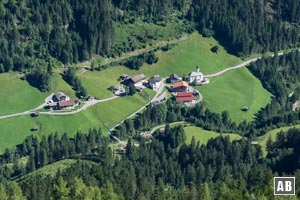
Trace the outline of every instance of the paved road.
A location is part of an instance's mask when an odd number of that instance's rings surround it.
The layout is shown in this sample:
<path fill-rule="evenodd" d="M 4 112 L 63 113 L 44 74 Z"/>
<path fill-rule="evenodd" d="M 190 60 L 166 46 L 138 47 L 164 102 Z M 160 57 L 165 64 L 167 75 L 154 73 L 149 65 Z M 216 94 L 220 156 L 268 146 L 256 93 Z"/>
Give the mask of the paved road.
<path fill-rule="evenodd" d="M 149 134 L 152 134 L 157 130 L 161 128 L 163 128 L 167 125 L 165 124 L 163 124 L 152 128 L 149 132 L 151 133 Z M 184 121 L 180 121 L 178 122 L 169 123 L 169 125 L 173 125 L 182 124 L 188 123 Z"/>
<path fill-rule="evenodd" d="M 96 105 L 96 104 L 104 102 L 113 100 L 117 98 L 119 98 L 119 96 L 114 96 L 112 97 L 100 100 L 96 100 L 96 99 L 85 102 L 85 104 L 80 108 L 74 111 L 66 112 L 51 111 L 49 112 L 39 112 L 39 114 L 48 115 L 69 115 L 78 113 L 83 111 L 92 106 Z M 41 109 L 45 107 L 47 104 L 45 103 L 34 109 L 18 113 L 14 114 L 13 114 L 8 115 L 0 116 L 0 120 L 3 119 L 20 116 L 27 115 L 29 115 L 36 112 L 36 111 Z"/>
<path fill-rule="evenodd" d="M 136 111 L 129 115 L 125 118 L 119 123 L 114 126 L 114 127 L 109 130 L 109 132 L 113 131 L 114 129 L 124 122 L 124 121 L 133 117 L 138 113 L 145 109 L 150 103 L 156 101 L 156 100 L 158 97 L 162 92 L 165 86 L 164 82 L 166 79 L 167 78 L 163 78 L 162 81 L 162 83 L 159 88 L 156 92 L 155 96 L 146 104 L 142 107 Z"/>
<path fill-rule="evenodd" d="M 92 106 L 96 105 L 96 104 L 104 102 L 113 100 L 119 98 L 119 96 L 112 96 L 114 97 L 110 97 L 105 99 L 98 100 L 94 99 L 95 100 L 86 101 L 84 105 L 80 108 L 74 111 L 66 112 L 50 111 L 52 112 L 40 112 L 40 114 L 51 115 L 69 115 L 78 113 L 83 111 Z"/>
<path fill-rule="evenodd" d="M 246 66 L 253 62 L 257 61 L 260 57 L 256 58 L 254 58 L 244 62 L 238 65 L 231 67 L 225 69 L 218 72 L 212 74 L 204 75 L 204 79 L 205 78 L 215 77 L 221 75 L 229 71 L 241 68 Z"/>
<path fill-rule="evenodd" d="M 229 71 L 241 68 L 246 66 L 252 63 L 257 61 L 258 59 L 262 58 L 261 55 L 260 57 L 254 58 L 246 61 L 242 63 L 232 67 L 227 68 L 218 72 L 212 74 L 204 75 L 204 78 L 215 77 L 223 74 Z M 282 56 L 284 53 L 285 52 L 282 52 L 278 53 L 278 56 Z M 267 56 L 269 57 L 274 57 L 275 54 L 271 54 L 269 55 Z"/>
<path fill-rule="evenodd" d="M 75 114 L 80 112 L 88 108 L 89 107 L 99 103 L 112 100 L 118 98 L 118 96 L 114 96 L 109 98 L 100 100 L 94 100 L 86 102 L 81 108 L 75 111 L 67 112 L 54 112 L 56 111 L 50 112 L 42 112 L 39 114 L 56 115 L 66 115 Z M 235 66 L 227 68 L 218 72 L 212 74 L 204 75 L 205 78 L 213 77 L 221 75 L 229 71 L 241 68 L 246 66 L 253 62 L 254 62 L 261 58 L 262 57 L 257 57 L 244 62 Z M 132 117 L 136 114 L 141 111 L 152 102 L 156 100 L 156 99 L 161 93 L 162 92 L 165 85 L 161 83 L 161 86 L 152 100 L 145 105 L 141 108 L 127 117 L 121 122 L 114 127 L 114 128 L 121 124 L 123 121 Z M 34 109 L 27 111 L 19 113 L 2 116 L 0 116 L 0 120 L 2 119 L 26 115 L 33 113 L 37 110 L 45 106 L 45 104 L 42 104 L 42 105 Z M 284 54 L 284 52 L 283 52 L 277 54 L 280 56 Z M 271 54 L 270 57 L 274 57 L 274 54 Z M 163 78 L 164 82 L 167 78 Z M 200 93 L 200 98 L 202 98 L 202 96 Z"/>

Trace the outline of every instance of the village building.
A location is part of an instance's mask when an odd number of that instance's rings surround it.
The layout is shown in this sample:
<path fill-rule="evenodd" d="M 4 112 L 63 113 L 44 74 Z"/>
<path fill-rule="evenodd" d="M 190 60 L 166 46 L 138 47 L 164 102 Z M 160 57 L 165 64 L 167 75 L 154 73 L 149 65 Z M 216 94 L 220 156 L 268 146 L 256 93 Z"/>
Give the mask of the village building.
<path fill-rule="evenodd" d="M 175 96 L 177 102 L 192 102 L 195 98 L 193 94 L 193 92 L 178 92 L 176 96 L 176 98 Z"/>
<path fill-rule="evenodd" d="M 149 87 L 155 90 L 159 89 L 160 86 L 162 82 L 162 80 L 159 76 L 156 76 L 152 77 L 152 78 L 148 80 Z"/>
<path fill-rule="evenodd" d="M 202 84 L 204 80 L 203 73 L 200 72 L 200 68 L 198 65 L 196 68 L 196 72 L 191 72 L 189 75 L 189 83 L 192 84 L 198 85 Z"/>
<path fill-rule="evenodd" d="M 130 85 L 134 85 L 138 91 L 140 91 L 144 88 L 144 84 L 147 82 L 147 78 L 144 74 L 140 74 L 138 75 L 137 75 L 130 77 L 123 81 L 124 84 L 130 86 Z"/>
<path fill-rule="evenodd" d="M 178 82 L 182 80 L 183 79 L 176 74 L 171 74 L 168 79 L 167 82 L 169 83 L 173 83 L 171 84 Z"/>
<path fill-rule="evenodd" d="M 62 92 L 58 92 L 54 94 L 52 98 L 54 102 L 65 101 L 71 100 L 70 99 L 70 98 Z"/>
<path fill-rule="evenodd" d="M 66 109 L 70 109 L 74 108 L 74 107 L 79 105 L 79 100 L 68 100 L 66 101 L 60 101 L 57 103 L 57 107 L 59 110 Z"/>
<path fill-rule="evenodd" d="M 136 75 L 129 78 L 129 81 L 135 85 L 143 84 L 146 80 L 148 78 L 143 74 L 138 74 L 140 75 Z"/>
<path fill-rule="evenodd" d="M 172 86 L 172 91 L 175 92 L 184 92 L 188 91 L 189 87 L 188 83 L 184 81 L 179 81 L 181 82 L 174 83 Z"/>

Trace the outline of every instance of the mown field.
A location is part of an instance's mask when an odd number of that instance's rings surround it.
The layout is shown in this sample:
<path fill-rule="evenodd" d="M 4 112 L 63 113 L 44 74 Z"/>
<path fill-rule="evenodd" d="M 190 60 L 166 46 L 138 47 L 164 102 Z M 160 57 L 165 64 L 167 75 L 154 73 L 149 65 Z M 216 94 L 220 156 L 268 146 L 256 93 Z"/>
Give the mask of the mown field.
<path fill-rule="evenodd" d="M 215 112 L 221 113 L 222 111 L 227 110 L 232 120 L 239 123 L 245 120 L 249 121 L 253 120 L 255 115 L 261 108 L 266 106 L 270 102 L 271 98 L 271 93 L 264 89 L 260 81 L 255 77 L 245 68 L 242 68 L 237 70 L 227 72 L 224 74 L 214 78 L 210 78 L 210 83 L 204 86 L 196 87 L 200 92 L 203 96 L 205 105 L 211 110 Z M 248 112 L 241 111 L 241 108 L 245 106 L 249 108 Z"/>
<path fill-rule="evenodd" d="M 201 70 L 205 73 L 212 73 L 241 62 L 239 58 L 228 54 L 213 38 L 204 38 L 196 32 L 189 36 L 189 39 L 181 42 L 167 52 L 158 51 L 159 62 L 153 65 L 144 64 L 140 70 L 130 70 L 123 66 L 109 67 L 102 71 L 94 71 L 81 74 L 81 70 L 77 72 L 83 84 L 87 89 L 89 94 L 102 99 L 114 95 L 106 88 L 118 83 L 118 79 L 121 74 L 126 74 L 131 75 L 143 73 L 149 77 L 153 75 L 158 74 L 164 77 L 172 73 L 176 73 L 180 75 L 186 75 L 195 69 L 196 65 L 201 65 Z M 10 147 L 21 142 L 24 138 L 31 134 L 42 135 L 57 131 L 61 134 L 66 131 L 71 135 L 75 133 L 78 129 L 84 131 L 94 126 L 99 127 L 105 126 L 110 128 L 121 121 L 126 116 L 143 106 L 148 101 L 137 94 L 133 97 L 126 97 L 103 103 L 96 105 L 81 113 L 70 116 L 52 116 L 44 115 L 37 118 L 32 118 L 29 116 L 24 116 L 10 119 L 0 120 L 0 130 L 2 134 L 0 142 L 0 151 L 6 147 Z M 269 101 L 270 94 L 265 91 L 258 80 L 254 77 L 246 69 L 228 73 L 216 78 L 211 79 L 211 83 L 198 89 L 203 93 L 204 99 L 210 109 L 214 111 L 221 112 L 228 109 L 232 118 L 237 121 L 244 119 L 251 120 L 254 114 Z M 63 80 L 59 74 L 55 74 L 52 81 L 52 91 L 48 93 L 41 93 L 36 89 L 29 86 L 27 82 L 14 77 L 16 73 L 0 74 L 0 83 L 6 87 L 0 88 L 1 94 L 12 94 L 10 95 L 1 95 L 0 100 L 5 103 L 0 105 L 0 113 L 1 115 L 23 111 L 34 108 L 43 103 L 45 97 L 53 92 L 62 91 L 74 98 L 74 92 L 70 86 Z M 249 113 L 242 113 L 239 109 L 245 105 L 250 107 Z M 219 53 L 213 53 L 210 49 L 215 45 L 219 45 Z M 31 132 L 30 129 L 36 126 L 40 126 L 40 130 L 36 132 Z M 154 92 L 150 90 L 145 90 L 153 97 Z"/>
<path fill-rule="evenodd" d="M 195 140 L 200 142 L 200 144 L 206 144 L 209 139 L 215 138 L 221 136 L 229 136 L 229 137 L 231 141 L 236 140 L 243 138 L 239 135 L 231 133 L 229 134 L 222 133 L 222 134 L 212 131 L 203 130 L 203 129 L 198 127 L 192 126 L 186 126 L 188 127 L 184 127 L 185 134 L 186 136 L 186 141 L 185 139 L 186 144 L 190 144 L 193 136 L 195 139 Z"/>
<path fill-rule="evenodd" d="M 140 71 L 148 75 L 153 75 L 158 74 L 165 77 L 170 75 L 172 73 L 176 73 L 181 76 L 186 75 L 192 71 L 195 71 L 196 66 L 198 65 L 201 67 L 201 71 L 205 74 L 216 72 L 221 70 L 235 65 L 241 62 L 241 60 L 235 56 L 228 54 L 226 50 L 213 38 L 203 38 L 199 33 L 194 33 L 189 35 L 189 39 L 178 43 L 175 47 L 166 52 L 160 51 L 156 52 L 159 59 L 158 63 L 151 65 L 146 64 L 142 67 Z M 212 53 L 211 48 L 216 45 L 220 46 L 218 53 Z"/>
<path fill-rule="evenodd" d="M 90 108 L 89 110 L 97 119 L 101 120 L 106 127 L 111 128 L 115 125 L 119 123 L 121 121 L 126 117 L 137 110 L 143 106 L 147 103 L 147 100 L 142 97 L 138 94 L 134 96 L 124 97 L 116 99 L 112 101 L 108 101 L 97 105 Z M 150 96 L 153 96 L 154 92 L 153 94 Z"/>
<path fill-rule="evenodd" d="M 78 73 L 84 85 L 90 94 L 100 98 L 105 98 L 114 95 L 107 89 L 111 86 L 119 83 L 118 79 L 121 74 L 133 75 L 142 73 L 149 77 L 159 74 L 162 77 L 167 77 L 172 73 L 176 73 L 182 76 L 194 71 L 197 65 L 201 66 L 201 70 L 205 73 L 211 73 L 219 71 L 225 68 L 233 66 L 241 62 L 240 59 L 227 53 L 225 49 L 213 38 L 205 38 L 197 33 L 192 33 L 187 40 L 180 42 L 170 50 L 165 52 L 161 51 L 155 52 L 159 59 L 158 63 L 151 65 L 145 64 L 138 70 L 131 70 L 123 66 L 117 66 L 109 67 L 102 71 L 85 72 L 84 74 Z M 219 49 L 218 53 L 214 53 L 210 50 L 214 45 L 218 45 Z"/>
<path fill-rule="evenodd" d="M 10 148 L 20 143 L 28 136 L 32 134 L 41 138 L 41 136 L 56 132 L 60 135 L 66 132 L 68 135 L 72 136 L 79 130 L 83 132 L 87 132 L 89 128 L 94 128 L 92 127 L 101 128 L 106 134 L 106 127 L 111 128 L 118 123 L 124 118 L 140 108 L 141 107 L 146 104 L 147 100 L 137 94 L 135 96 L 120 98 L 111 101 L 98 104 L 84 111 L 74 115 L 59 116 L 55 115 L 40 115 L 39 117 L 23 116 L 0 120 L 0 153 L 4 151 L 5 148 Z M 30 131 L 34 127 L 39 127 L 39 131 Z"/>
<path fill-rule="evenodd" d="M 44 99 L 53 92 L 62 91 L 69 95 L 69 96 L 73 97 L 75 96 L 74 92 L 70 86 L 63 80 L 59 74 L 54 75 L 51 83 L 52 85 L 52 89 L 50 92 L 44 93 L 41 92 L 37 89 L 29 85 L 28 82 L 20 79 L 20 74 L 12 72 L 10 73 L 6 73 L 0 74 L 0 103 L 1 101 L 0 108 L 0 115 L 4 115 L 9 114 L 26 111 L 26 110 L 33 109 L 44 103 Z"/>

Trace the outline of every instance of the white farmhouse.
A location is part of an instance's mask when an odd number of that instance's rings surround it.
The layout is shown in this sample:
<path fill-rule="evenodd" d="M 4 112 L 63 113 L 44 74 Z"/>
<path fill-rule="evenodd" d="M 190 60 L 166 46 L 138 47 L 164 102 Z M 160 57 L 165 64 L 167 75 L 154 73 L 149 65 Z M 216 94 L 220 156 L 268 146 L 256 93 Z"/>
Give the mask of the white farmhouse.
<path fill-rule="evenodd" d="M 154 77 L 148 80 L 149 87 L 153 89 L 153 90 L 157 90 L 160 86 L 162 82 L 162 79 L 158 76 L 154 76 Z"/>
<path fill-rule="evenodd" d="M 191 72 L 189 75 L 189 83 L 192 84 L 192 83 L 198 85 L 202 83 L 204 79 L 203 75 L 204 74 L 200 72 L 200 68 L 198 65 L 196 68 L 196 72 Z"/>

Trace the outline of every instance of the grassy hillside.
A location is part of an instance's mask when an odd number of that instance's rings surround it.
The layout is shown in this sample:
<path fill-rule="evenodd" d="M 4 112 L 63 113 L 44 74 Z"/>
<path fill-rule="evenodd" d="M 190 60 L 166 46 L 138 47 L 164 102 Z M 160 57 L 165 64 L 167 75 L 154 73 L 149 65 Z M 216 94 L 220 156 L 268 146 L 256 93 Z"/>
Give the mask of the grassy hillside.
<path fill-rule="evenodd" d="M 146 104 L 147 100 L 137 94 L 135 96 L 129 97 L 119 98 L 111 101 L 98 104 L 84 111 L 74 115 L 59 116 L 49 115 L 40 115 L 39 117 L 23 116 L 0 120 L 0 131 L 1 135 L 0 146 L 0 153 L 4 151 L 5 148 L 10 148 L 17 144 L 21 143 L 26 137 L 32 134 L 36 135 L 39 137 L 56 132 L 61 135 L 65 132 L 72 136 L 79 130 L 86 132 L 90 128 L 96 127 L 97 128 L 101 127 L 103 131 L 106 132 L 104 126 L 110 128 L 111 128 L 118 123 L 124 118 L 140 108 L 141 107 Z M 31 128 L 38 126 L 40 130 L 32 132 Z"/>
<path fill-rule="evenodd" d="M 239 58 L 229 54 L 224 49 L 215 39 L 211 38 L 203 38 L 199 33 L 194 33 L 190 35 L 188 40 L 181 42 L 170 50 L 166 52 L 158 51 L 157 55 L 159 58 L 158 64 L 150 65 L 145 64 L 140 71 L 146 74 L 150 75 L 159 74 L 162 76 L 168 76 L 172 73 L 176 73 L 180 75 L 187 75 L 189 72 L 194 71 L 196 66 L 198 65 L 201 67 L 201 71 L 205 74 L 207 74 L 219 71 L 222 69 L 233 66 L 241 62 Z M 216 45 L 220 46 L 218 53 L 212 53 L 211 48 Z"/>
<path fill-rule="evenodd" d="M 44 103 L 44 99 L 48 96 L 53 92 L 62 91 L 69 95 L 69 96 L 73 97 L 75 96 L 74 92 L 70 86 L 63 80 L 59 74 L 55 74 L 52 79 L 52 89 L 50 92 L 44 93 L 41 92 L 37 89 L 29 85 L 27 81 L 20 80 L 20 74 L 11 72 L 12 73 L 6 73 L 0 74 L 0 103 L 1 101 L 0 108 L 0 115 L 4 115 L 9 114 L 26 111 L 26 110 L 33 109 Z"/>
<path fill-rule="evenodd" d="M 219 45 L 217 41 L 212 38 L 203 38 L 199 33 L 194 33 L 189 36 L 187 40 L 179 42 L 177 45 L 167 52 L 159 51 L 155 54 L 159 57 L 158 63 L 151 65 L 145 64 L 138 70 L 131 70 L 123 66 L 119 66 L 109 67 L 102 71 L 96 71 L 79 74 L 83 84 L 87 89 L 90 94 L 100 98 L 104 98 L 112 96 L 111 92 L 106 89 L 110 86 L 119 83 L 118 79 L 121 74 L 126 74 L 131 75 L 143 73 L 149 77 L 158 74 L 162 77 L 167 77 L 172 73 L 176 73 L 180 75 L 187 75 L 189 72 L 194 71 L 197 65 L 201 65 L 201 70 L 205 73 L 211 73 L 219 71 L 222 69 L 233 66 L 241 62 L 240 59 L 227 53 L 222 46 Z M 218 53 L 214 53 L 210 50 L 214 45 L 218 45 L 219 49 Z"/>
<path fill-rule="evenodd" d="M 13 113 L 27 110 L 36 107 L 42 103 L 47 95 L 38 91 L 38 89 L 34 88 L 29 85 L 27 81 L 20 80 L 19 74 L 15 73 L 4 73 L 0 75 L 0 102 L 1 102 L 0 107 L 0 115 L 10 114 Z"/>
<path fill-rule="evenodd" d="M 264 89 L 260 81 L 255 77 L 246 69 L 242 68 L 234 71 L 230 71 L 218 77 L 210 78 L 210 83 L 206 85 L 196 88 L 203 94 L 204 101 L 208 108 L 213 111 L 220 113 L 225 110 L 229 111 L 230 118 L 237 122 L 240 122 L 244 120 L 250 121 L 253 120 L 254 114 L 258 112 L 261 108 L 266 106 L 271 100 L 271 95 L 268 91 Z M 245 106 L 249 107 L 248 113 L 241 111 L 241 108 Z"/>
<path fill-rule="evenodd" d="M 300 128 L 300 125 L 293 125 L 295 126 L 290 126 L 278 128 L 270 131 L 265 134 L 264 135 L 257 138 L 257 140 L 261 146 L 262 148 L 263 153 L 265 156 L 267 152 L 266 151 L 266 146 L 267 140 L 268 140 L 270 136 L 272 140 L 275 141 L 277 135 L 280 131 L 284 131 L 284 132 L 292 128 Z"/>
<path fill-rule="evenodd" d="M 46 135 L 56 132 L 61 135 L 66 132 L 71 136 L 75 134 L 77 130 L 86 131 L 90 128 L 95 127 L 102 127 L 101 122 L 97 119 L 89 112 L 85 112 L 77 115 L 63 116 L 56 116 L 42 115 L 36 118 L 33 118 L 29 116 L 24 116 L 0 120 L 0 130 L 1 134 L 0 147 L 0 153 L 6 148 L 11 148 L 15 145 L 20 143 L 28 136 L 32 134 L 41 137 L 42 135 Z M 30 129 L 37 126 L 40 127 L 38 131 L 32 132 Z"/>
<path fill-rule="evenodd" d="M 137 110 L 143 106 L 147 103 L 147 100 L 140 96 L 141 95 L 136 94 L 135 96 L 130 96 L 116 99 L 112 101 L 108 101 L 97 105 L 90 108 L 89 111 L 93 114 L 95 118 L 101 120 L 106 127 L 111 128 L 115 125 L 119 123 L 121 121 L 126 117 Z"/>
<path fill-rule="evenodd" d="M 196 141 L 199 141 L 201 145 L 202 144 L 206 144 L 209 139 L 218 137 L 222 135 L 223 136 L 229 136 L 231 141 L 241 139 L 242 137 L 236 134 L 222 134 L 212 131 L 203 130 L 203 129 L 198 127 L 192 126 L 187 126 L 189 127 L 184 127 L 184 129 L 186 137 L 186 143 L 189 144 L 191 143 L 192 137 L 195 137 Z"/>

